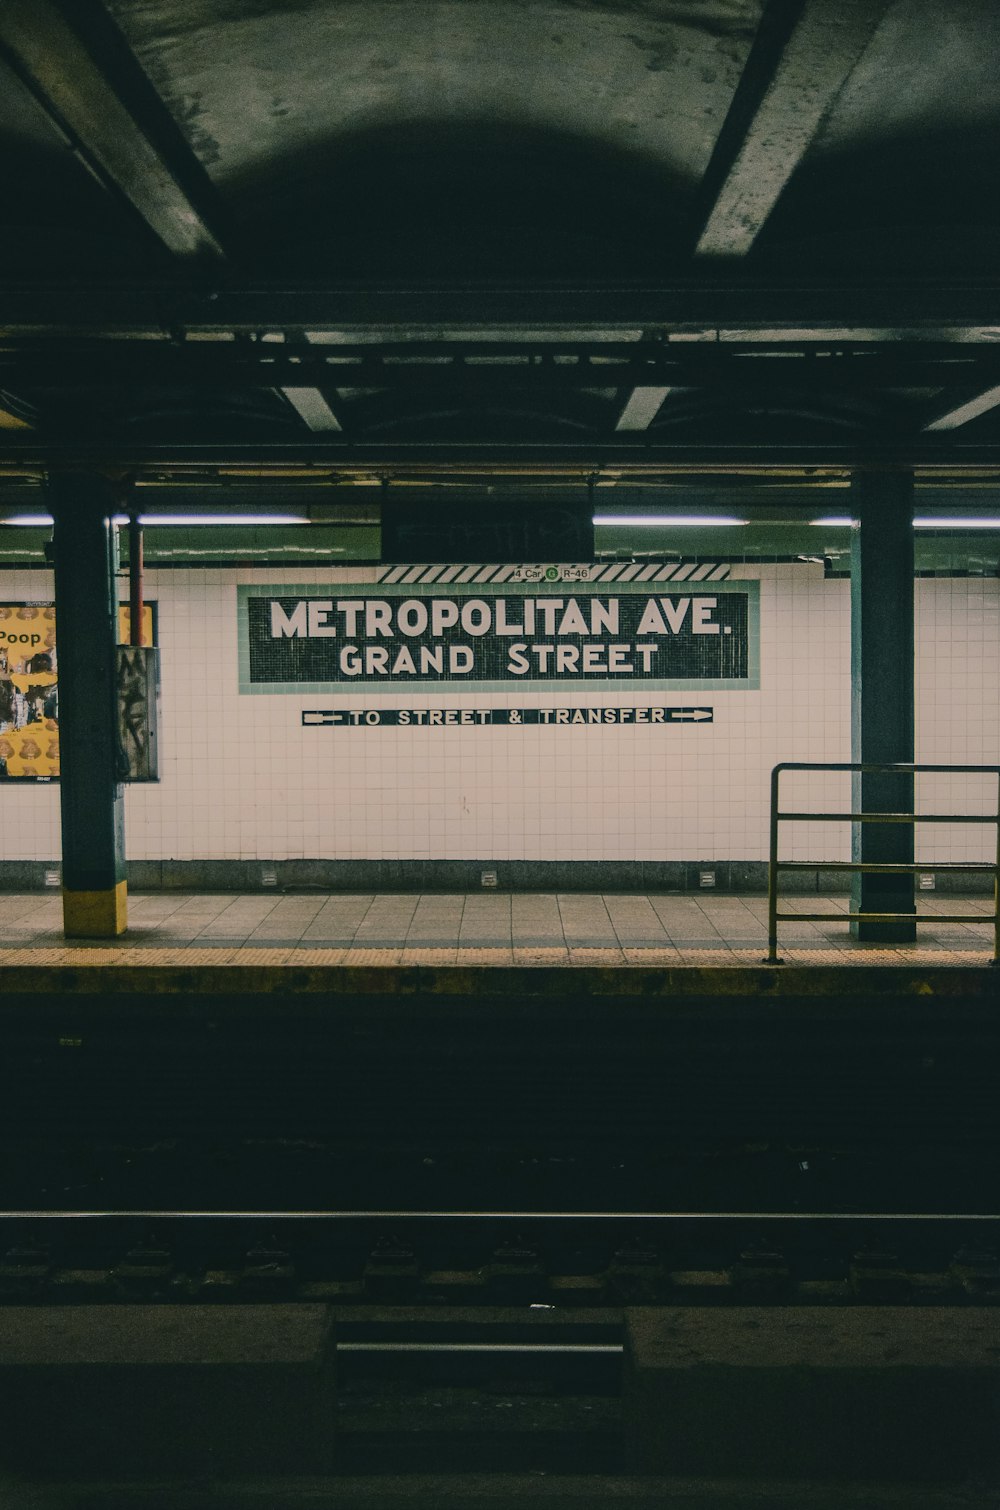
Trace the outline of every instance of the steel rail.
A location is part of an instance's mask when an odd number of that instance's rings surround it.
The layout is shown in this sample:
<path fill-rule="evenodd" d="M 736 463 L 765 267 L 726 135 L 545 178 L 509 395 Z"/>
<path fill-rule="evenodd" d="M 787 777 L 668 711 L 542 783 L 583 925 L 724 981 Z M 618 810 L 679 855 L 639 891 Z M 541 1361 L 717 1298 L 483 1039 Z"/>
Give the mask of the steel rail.
<path fill-rule="evenodd" d="M 16 1210 L 0 1210 L 0 1221 L 97 1220 L 216 1220 L 303 1221 L 404 1220 L 520 1221 L 851 1221 L 932 1222 L 1000 1222 L 1000 1211 L 972 1213 L 949 1212 L 943 1213 L 828 1211 L 649 1211 L 635 1210 L 613 1211 L 417 1210 L 255 1210 L 57 1209 Z"/>
<path fill-rule="evenodd" d="M 580 1355 L 603 1354 L 620 1355 L 624 1353 L 624 1343 L 539 1343 L 529 1342 L 507 1343 L 476 1342 L 344 1341 L 338 1339 L 336 1346 L 337 1353 L 438 1353 L 515 1354 L 526 1355 L 547 1354 Z"/>
<path fill-rule="evenodd" d="M 935 922 L 992 923 L 994 938 L 992 966 L 1000 965 L 1000 765 L 954 765 L 900 762 L 781 762 L 772 768 L 769 837 L 768 894 L 768 952 L 762 963 L 776 966 L 784 963 L 777 954 L 777 929 L 779 921 L 849 921 L 880 922 L 905 921 L 916 923 Z M 996 853 L 993 863 L 966 864 L 950 862 L 940 869 L 973 873 L 991 872 L 994 880 L 994 915 L 858 911 L 827 913 L 781 912 L 778 905 L 778 874 L 780 870 L 823 869 L 824 865 L 780 860 L 778 854 L 779 824 L 786 821 L 874 823 L 881 824 L 954 823 L 994 824 L 996 828 Z M 990 775 L 997 779 L 997 811 L 981 815 L 852 810 L 835 812 L 782 810 L 780 806 L 780 778 L 784 771 L 877 774 L 957 774 Z M 863 874 L 914 875 L 935 867 L 922 863 L 851 861 L 832 862 L 828 869 Z"/>

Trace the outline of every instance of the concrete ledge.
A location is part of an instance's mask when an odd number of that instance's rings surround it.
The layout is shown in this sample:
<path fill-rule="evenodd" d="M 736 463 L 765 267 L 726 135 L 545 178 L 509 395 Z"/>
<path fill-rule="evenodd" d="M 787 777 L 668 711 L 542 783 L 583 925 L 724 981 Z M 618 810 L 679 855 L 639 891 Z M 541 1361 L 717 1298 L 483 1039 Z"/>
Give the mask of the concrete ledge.
<path fill-rule="evenodd" d="M 703 1019 L 707 1014 L 728 1020 L 892 1020 L 904 1017 L 907 1024 L 940 1019 L 997 1021 L 997 970 L 984 966 L 822 966 L 748 967 L 739 965 L 655 967 L 635 966 L 308 966 L 308 951 L 280 965 L 130 964 L 0 965 L 0 1019 L 66 1017 L 69 1005 L 76 1002 L 90 1020 L 122 1017 L 281 1016 L 333 1018 L 358 1011 L 368 1020 L 412 1013 L 417 1000 L 425 1018 L 474 1018 L 488 1011 L 491 1020 L 564 1016 L 578 1022 L 607 1016 L 656 1019 Z"/>
<path fill-rule="evenodd" d="M 1000 1339 L 995 1312 L 985 1309 L 875 1307 L 833 1309 L 807 1308 L 653 1309 L 627 1311 L 625 1407 L 627 1464 L 632 1471 L 756 1478 L 882 1479 L 929 1482 L 995 1475 L 1000 1467 Z"/>
<path fill-rule="evenodd" d="M 5 1308 L 0 1353 L 0 1464 L 5 1470 L 48 1476 L 99 1474 L 103 1476 L 326 1472 L 331 1466 L 335 1419 L 334 1356 L 329 1308 L 317 1305 L 156 1307 L 130 1306 Z"/>
<path fill-rule="evenodd" d="M 560 1510 L 609 1510 L 618 1504 L 631 1510 L 996 1510 L 996 1492 L 987 1487 L 954 1488 L 857 1483 L 842 1486 L 798 1481 L 754 1483 L 717 1480 L 692 1481 L 652 1476 L 476 1474 L 418 1474 L 356 1476 L 216 1482 L 210 1485 L 101 1483 L 67 1489 L 0 1482 L 0 1503 L 22 1510 L 189 1510 L 358 1510 L 522 1510 L 522 1506 L 556 1507 Z"/>

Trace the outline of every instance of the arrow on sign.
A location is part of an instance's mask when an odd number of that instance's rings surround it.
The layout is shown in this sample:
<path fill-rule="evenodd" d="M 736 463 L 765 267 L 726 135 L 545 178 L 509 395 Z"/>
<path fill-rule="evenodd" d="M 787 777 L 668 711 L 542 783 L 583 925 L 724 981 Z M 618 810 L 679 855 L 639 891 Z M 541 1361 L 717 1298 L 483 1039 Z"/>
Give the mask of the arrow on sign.
<path fill-rule="evenodd" d="M 674 721 L 686 720 L 697 721 L 713 721 L 713 709 L 709 708 L 684 709 L 679 708 L 671 710 L 671 716 Z"/>

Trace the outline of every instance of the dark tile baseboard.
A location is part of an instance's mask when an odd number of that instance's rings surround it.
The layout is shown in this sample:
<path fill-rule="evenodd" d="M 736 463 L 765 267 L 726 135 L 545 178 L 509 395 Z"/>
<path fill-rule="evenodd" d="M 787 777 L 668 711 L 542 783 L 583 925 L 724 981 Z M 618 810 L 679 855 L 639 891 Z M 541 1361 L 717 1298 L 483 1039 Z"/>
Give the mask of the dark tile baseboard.
<path fill-rule="evenodd" d="M 382 893 L 467 892 L 619 892 L 641 894 L 649 892 L 759 894 L 767 891 L 767 864 L 760 861 L 692 861 L 378 860 L 163 860 L 131 860 L 127 867 L 129 885 L 136 891 L 192 891 L 232 893 L 304 891 Z M 59 861 L 0 861 L 0 892 L 58 890 Z M 784 894 L 839 893 L 847 887 L 845 874 L 818 869 L 784 874 L 780 885 Z M 942 874 L 935 879 L 937 893 L 984 895 L 992 889 L 987 876 Z M 714 886 L 702 887 L 703 874 L 712 874 Z"/>

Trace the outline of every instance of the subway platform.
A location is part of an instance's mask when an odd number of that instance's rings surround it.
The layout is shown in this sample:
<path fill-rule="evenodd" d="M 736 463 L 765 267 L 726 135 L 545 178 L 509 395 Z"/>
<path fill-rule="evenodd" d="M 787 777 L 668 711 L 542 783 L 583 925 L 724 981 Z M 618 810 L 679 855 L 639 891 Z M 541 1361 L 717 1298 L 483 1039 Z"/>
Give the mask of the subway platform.
<path fill-rule="evenodd" d="M 219 894 L 159 892 L 129 894 L 129 930 L 118 940 L 71 940 L 63 937 L 61 899 L 55 894 L 25 893 L 0 895 L 0 968 L 116 965 L 217 968 L 222 966 L 395 967 L 418 966 L 640 967 L 759 967 L 767 949 L 767 898 L 759 895 L 546 893 L 398 894 Z M 830 921 L 783 921 L 779 926 L 779 954 L 789 966 L 882 966 L 978 968 L 989 965 L 993 951 L 993 898 L 970 896 L 919 896 L 916 943 L 895 945 L 861 944 L 851 937 L 847 895 L 782 897 L 783 912 L 828 912 Z M 936 921 L 941 914 L 965 913 L 969 921 Z"/>

